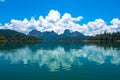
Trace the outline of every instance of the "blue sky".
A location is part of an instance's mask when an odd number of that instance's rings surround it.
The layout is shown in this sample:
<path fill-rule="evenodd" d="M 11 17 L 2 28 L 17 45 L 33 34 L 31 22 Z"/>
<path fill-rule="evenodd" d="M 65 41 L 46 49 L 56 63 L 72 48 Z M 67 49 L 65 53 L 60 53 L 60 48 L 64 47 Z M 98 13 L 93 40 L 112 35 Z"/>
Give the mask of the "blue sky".
<path fill-rule="evenodd" d="M 51 9 L 57 10 L 62 14 L 64 14 L 66 12 L 70 13 L 73 17 L 82 16 L 84 17 L 84 20 L 82 21 L 89 22 L 87 21 L 92 21 L 98 18 L 101 18 L 108 22 L 113 18 L 120 18 L 120 9 L 119 11 L 120 5 L 120 0 L 5 0 L 5 2 L 1 2 L 0 5 L 0 22 L 3 23 L 9 22 L 12 19 L 22 19 L 26 18 L 30 19 L 33 16 L 37 18 L 41 15 L 44 16 L 46 16 Z"/>
<path fill-rule="evenodd" d="M 26 17 L 27 20 L 31 20 L 31 17 L 34 17 L 35 20 L 38 20 L 40 15 L 44 17 L 42 18 L 47 17 L 51 10 L 59 11 L 57 12 L 60 13 L 61 16 L 60 17 L 66 13 L 69 13 L 71 16 L 71 18 L 78 18 L 76 17 L 81 16 L 83 17 L 82 21 L 81 18 L 78 22 L 74 22 L 77 24 L 77 23 L 82 26 L 84 24 L 88 25 L 88 22 L 97 22 L 96 20 L 97 18 L 99 23 L 100 21 L 99 19 L 103 19 L 101 21 L 103 20 L 103 23 L 108 24 L 106 25 L 110 26 L 112 20 L 114 20 L 114 24 L 116 20 L 118 25 L 120 17 L 120 9 L 119 11 L 120 5 L 120 0 L 0 0 L 0 22 L 2 26 L 6 26 L 5 24 L 8 23 L 10 23 L 6 25 L 8 26 L 6 27 L 13 25 L 13 24 L 15 21 L 13 20 L 19 20 L 23 21 Z"/>

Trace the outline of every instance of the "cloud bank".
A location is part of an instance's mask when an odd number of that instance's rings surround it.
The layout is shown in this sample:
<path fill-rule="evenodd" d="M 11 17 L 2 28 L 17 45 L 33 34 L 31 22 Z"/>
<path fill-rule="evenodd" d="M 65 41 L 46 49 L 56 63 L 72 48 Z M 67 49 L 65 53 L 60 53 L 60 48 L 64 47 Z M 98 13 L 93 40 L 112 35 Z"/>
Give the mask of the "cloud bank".
<path fill-rule="evenodd" d="M 27 34 L 32 30 L 35 29 L 42 32 L 47 31 L 53 31 L 57 33 L 57 34 L 61 34 L 63 33 L 65 29 L 69 29 L 72 32 L 77 31 L 83 33 L 84 35 L 88 35 L 93 36 L 97 34 L 101 34 L 105 32 L 105 31 L 111 33 L 115 32 L 120 31 L 120 20 L 117 18 L 113 18 L 110 23 L 112 24 L 108 25 L 107 25 L 105 21 L 102 19 L 97 19 L 94 21 L 89 22 L 82 25 L 78 23 L 83 19 L 83 16 L 73 17 L 72 17 L 70 13 L 64 13 L 64 15 L 61 15 L 59 11 L 55 10 L 50 10 L 50 11 L 47 16 L 43 17 L 44 16 L 39 16 L 39 19 L 37 20 L 33 17 L 32 16 L 30 20 L 29 21 L 26 17 L 24 20 L 17 20 L 13 19 L 9 22 L 11 23 L 7 23 L 3 25 L 0 24 L 0 29 L 8 29 L 15 30 L 19 32 L 21 32 Z"/>

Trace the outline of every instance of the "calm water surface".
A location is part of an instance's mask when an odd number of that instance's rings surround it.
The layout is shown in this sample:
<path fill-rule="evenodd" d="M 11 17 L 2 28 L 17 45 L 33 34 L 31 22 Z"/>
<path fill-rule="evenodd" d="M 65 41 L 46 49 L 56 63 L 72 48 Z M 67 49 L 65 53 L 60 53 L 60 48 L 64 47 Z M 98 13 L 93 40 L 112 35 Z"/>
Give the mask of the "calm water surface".
<path fill-rule="evenodd" d="M 103 43 L 59 43 L 47 42 L 43 42 L 45 43 L 31 44 L 6 44 L 0 44 L 0 80 L 120 80 L 120 43 L 111 43 L 113 44 Z"/>

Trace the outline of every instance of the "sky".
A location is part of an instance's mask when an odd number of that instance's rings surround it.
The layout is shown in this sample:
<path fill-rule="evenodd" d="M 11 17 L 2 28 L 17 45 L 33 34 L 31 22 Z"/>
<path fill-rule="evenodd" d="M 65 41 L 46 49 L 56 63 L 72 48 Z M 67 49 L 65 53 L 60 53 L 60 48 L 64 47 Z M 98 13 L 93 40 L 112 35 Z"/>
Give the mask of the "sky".
<path fill-rule="evenodd" d="M 10 29 L 14 30 L 27 34 L 32 30 L 35 29 L 42 32 L 47 31 L 54 31 L 59 34 L 61 34 L 63 33 L 65 29 L 68 29 L 72 31 L 70 32 L 78 31 L 86 35 L 92 35 L 101 34 L 105 32 L 106 31 L 111 33 L 114 32 L 120 31 L 120 9 L 119 11 L 120 5 L 120 0 L 0 0 L 0 28 L 3 29 Z"/>

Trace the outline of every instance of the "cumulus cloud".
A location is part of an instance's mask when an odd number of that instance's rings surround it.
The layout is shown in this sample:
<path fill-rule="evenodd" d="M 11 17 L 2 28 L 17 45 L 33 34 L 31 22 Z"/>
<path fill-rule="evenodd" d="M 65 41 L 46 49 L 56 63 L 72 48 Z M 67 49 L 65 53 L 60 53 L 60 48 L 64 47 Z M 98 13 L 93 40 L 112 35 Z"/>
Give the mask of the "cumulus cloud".
<path fill-rule="evenodd" d="M 48 17 L 47 15 L 45 19 L 48 21 L 53 22 L 54 22 L 58 21 L 60 18 L 60 13 L 58 11 L 52 10 L 51 10 L 48 15 Z"/>
<path fill-rule="evenodd" d="M 32 30 L 35 29 L 42 32 L 47 31 L 53 31 L 59 34 L 62 34 L 63 33 L 65 29 L 69 29 L 72 32 L 77 31 L 83 33 L 84 35 L 88 35 L 93 36 L 97 34 L 101 34 L 105 32 L 106 31 L 110 33 L 111 33 L 115 32 L 120 31 L 120 20 L 117 18 L 113 18 L 112 22 L 111 20 L 111 25 L 107 25 L 105 21 L 102 19 L 97 19 L 94 21 L 89 22 L 82 25 L 78 23 L 83 19 L 83 16 L 73 17 L 72 17 L 70 13 L 64 13 L 62 16 L 59 11 L 55 10 L 50 10 L 50 11 L 47 16 L 43 17 L 45 16 L 40 16 L 38 20 L 37 20 L 33 17 L 32 16 L 30 20 L 29 21 L 26 17 L 24 20 L 17 20 L 13 19 L 9 22 L 11 23 L 7 23 L 4 25 L 0 25 L 0 28 L 10 29 L 14 30 L 27 34 Z"/>
<path fill-rule="evenodd" d="M 120 32 L 120 20 L 118 18 L 114 18 L 111 22 L 112 26 L 111 24 L 111 28 L 118 32 L 119 30 Z"/>
<path fill-rule="evenodd" d="M 0 25 L 0 29 L 2 29 L 3 28 L 1 23 Z"/>

